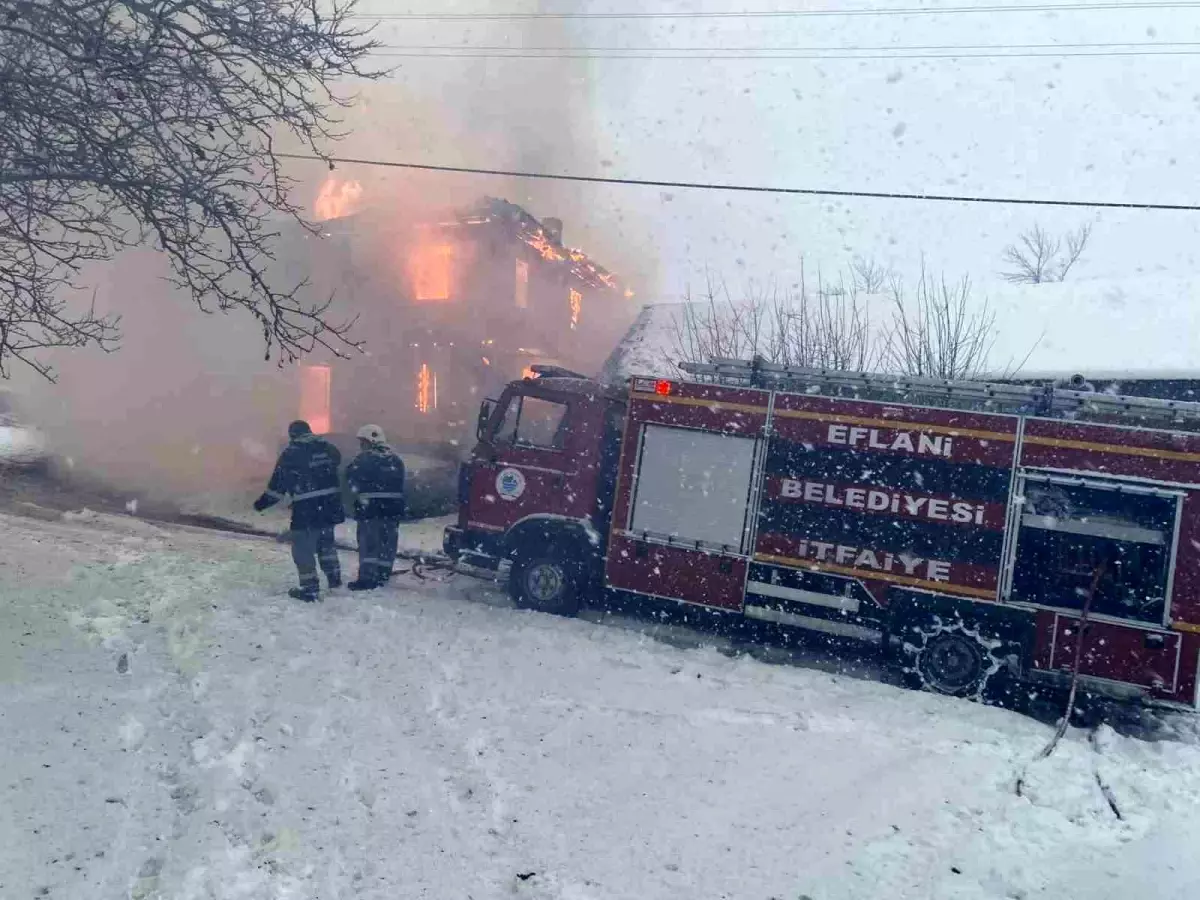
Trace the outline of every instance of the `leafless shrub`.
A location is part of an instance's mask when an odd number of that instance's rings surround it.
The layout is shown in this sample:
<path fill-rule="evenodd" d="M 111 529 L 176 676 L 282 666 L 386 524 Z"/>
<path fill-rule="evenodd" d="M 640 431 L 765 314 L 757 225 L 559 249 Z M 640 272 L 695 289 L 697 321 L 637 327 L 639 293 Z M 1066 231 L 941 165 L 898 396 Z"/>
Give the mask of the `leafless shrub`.
<path fill-rule="evenodd" d="M 825 283 L 819 272 L 815 289 L 811 288 L 803 271 L 799 284 L 783 292 L 774 285 L 747 285 L 740 299 L 734 299 L 726 283 L 707 276 L 705 291 L 698 299 L 688 293 L 687 302 L 673 324 L 669 365 L 674 366 L 676 360 L 704 363 L 713 358 L 751 358 L 758 355 L 773 363 L 810 368 L 863 369 L 871 364 L 869 323 L 866 307 L 854 282 Z"/>
<path fill-rule="evenodd" d="M 725 283 L 708 277 L 704 295 L 689 300 L 675 319 L 667 365 L 673 368 L 676 361 L 707 362 L 714 358 L 749 359 L 757 355 L 769 362 L 802 368 L 853 371 L 881 371 L 942 379 L 972 379 L 985 373 L 996 338 L 996 316 L 987 299 L 975 297 L 969 277 L 950 280 L 923 267 L 911 290 L 900 275 L 890 274 L 882 292 L 888 312 L 881 328 L 872 328 L 867 294 L 852 271 L 828 283 L 819 271 L 813 285 L 802 267 L 801 280 L 790 292 L 751 286 L 736 300 Z M 1009 366 L 1004 375 L 1014 376 L 1024 362 Z"/>
<path fill-rule="evenodd" d="M 1089 241 L 1092 225 L 1085 223 L 1075 231 L 1069 232 L 1062 238 L 1054 238 L 1038 225 L 1020 235 L 1018 242 L 1006 247 L 1003 255 L 1004 261 L 1011 267 L 1001 275 L 1010 283 L 1029 284 L 1063 281 L 1084 252 Z"/>
<path fill-rule="evenodd" d="M 1090 239 L 1092 227 L 1090 223 L 1084 223 L 1076 231 L 1067 233 L 1064 238 L 1066 246 L 1061 258 L 1058 275 L 1058 280 L 1063 281 L 1085 250 Z"/>
<path fill-rule="evenodd" d="M 124 249 L 152 242 L 169 260 L 173 282 L 187 291 L 203 310 L 250 312 L 261 329 L 268 354 L 291 360 L 319 345 L 340 353 L 351 347 L 344 325 L 327 322 L 329 302 L 304 300 L 305 282 L 277 285 L 270 275 L 277 217 L 294 219 L 311 228 L 288 196 L 292 183 L 279 171 L 278 143 L 286 137 L 313 154 L 336 135 L 337 109 L 349 102 L 333 93 L 339 77 L 378 77 L 360 64 L 376 45 L 351 19 L 355 0 L 179 0 L 168 4 L 129 0 L 7 0 L 0 5 L 0 375 L 17 359 L 50 376 L 39 351 L 52 347 L 116 346 L 118 319 L 76 309 L 63 298 L 89 262 L 111 259 Z"/>
<path fill-rule="evenodd" d="M 891 270 L 873 258 L 856 257 L 850 267 L 853 284 L 862 292 L 868 294 L 878 294 L 884 290 L 893 274 Z"/>
<path fill-rule="evenodd" d="M 910 375 L 947 379 L 965 379 L 977 377 L 983 372 L 995 340 L 995 315 L 986 299 L 977 302 L 973 299 L 970 281 L 967 275 L 952 283 L 943 275 L 935 276 L 923 267 L 911 300 L 900 278 L 892 278 L 888 291 L 892 309 L 891 323 L 882 340 L 880 359 L 883 370 Z"/>
<path fill-rule="evenodd" d="M 764 327 L 767 317 L 767 304 L 761 294 L 751 289 L 751 294 L 740 301 L 734 300 L 725 281 L 706 272 L 704 292 L 697 297 L 688 289 L 681 312 L 672 322 L 670 356 L 664 361 L 674 369 L 675 361 L 704 362 L 714 358 L 749 358 L 759 353 L 764 341 Z"/>

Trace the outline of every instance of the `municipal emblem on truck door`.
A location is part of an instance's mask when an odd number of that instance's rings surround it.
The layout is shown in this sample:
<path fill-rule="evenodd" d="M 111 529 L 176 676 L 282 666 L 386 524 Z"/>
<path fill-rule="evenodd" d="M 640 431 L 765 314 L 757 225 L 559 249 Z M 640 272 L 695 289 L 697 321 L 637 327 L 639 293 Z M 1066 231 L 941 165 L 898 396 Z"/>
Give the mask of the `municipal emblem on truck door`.
<path fill-rule="evenodd" d="M 505 468 L 498 473 L 496 480 L 496 487 L 497 493 L 502 500 L 512 501 L 517 499 L 524 493 L 526 486 L 526 481 L 522 472 L 514 468 Z"/>

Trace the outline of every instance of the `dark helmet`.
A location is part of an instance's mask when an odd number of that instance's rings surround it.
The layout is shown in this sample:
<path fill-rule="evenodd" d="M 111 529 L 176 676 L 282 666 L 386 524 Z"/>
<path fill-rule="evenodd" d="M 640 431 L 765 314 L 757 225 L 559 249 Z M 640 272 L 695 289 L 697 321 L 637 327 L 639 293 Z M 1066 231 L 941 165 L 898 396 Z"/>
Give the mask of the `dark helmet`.
<path fill-rule="evenodd" d="M 313 433 L 310 426 L 306 421 L 300 420 L 292 422 L 288 427 L 288 431 L 289 439 L 295 440 L 301 437 Z"/>

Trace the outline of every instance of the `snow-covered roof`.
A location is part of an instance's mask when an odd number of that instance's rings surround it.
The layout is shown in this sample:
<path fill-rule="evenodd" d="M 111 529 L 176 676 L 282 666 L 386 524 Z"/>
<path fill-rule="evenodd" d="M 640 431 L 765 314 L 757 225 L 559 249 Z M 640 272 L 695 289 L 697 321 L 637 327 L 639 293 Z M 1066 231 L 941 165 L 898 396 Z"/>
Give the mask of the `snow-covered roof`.
<path fill-rule="evenodd" d="M 1083 280 L 1035 285 L 990 284 L 973 286 L 972 296 L 979 305 L 986 299 L 995 316 L 995 339 L 985 377 L 1000 379 L 1058 379 L 1080 374 L 1093 381 L 1200 380 L 1200 279 L 1157 277 L 1113 280 Z M 669 374 L 670 362 L 678 356 L 677 329 L 687 303 L 647 304 L 607 360 L 600 377 L 613 383 L 633 375 Z M 881 337 L 891 319 L 888 298 L 867 297 L 873 327 Z"/>
<path fill-rule="evenodd" d="M 606 383 L 616 384 L 631 376 L 669 374 L 671 363 L 678 355 L 676 344 L 677 327 L 689 305 L 685 303 L 645 304 L 635 320 L 604 363 L 599 378 Z"/>
<path fill-rule="evenodd" d="M 1065 377 L 1078 373 L 1094 380 L 1200 380 L 1200 278 L 1145 277 L 1117 280 L 1079 280 L 1050 284 L 975 287 L 974 294 L 981 300 L 985 295 L 996 314 L 996 342 L 990 357 L 992 373 L 1032 379 Z"/>

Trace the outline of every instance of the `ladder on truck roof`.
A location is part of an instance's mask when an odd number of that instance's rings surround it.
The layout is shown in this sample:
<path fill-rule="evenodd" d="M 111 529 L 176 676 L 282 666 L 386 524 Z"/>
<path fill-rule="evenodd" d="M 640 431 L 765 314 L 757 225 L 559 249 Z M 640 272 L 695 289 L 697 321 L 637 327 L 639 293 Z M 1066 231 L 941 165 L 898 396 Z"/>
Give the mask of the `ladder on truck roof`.
<path fill-rule="evenodd" d="M 1006 413 L 1156 427 L 1166 426 L 1191 431 L 1200 431 L 1200 403 L 1104 393 L 1079 387 L 1063 388 L 1052 383 L 1027 385 L 993 382 L 807 368 L 771 363 L 759 358 L 748 360 L 714 358 L 708 363 L 680 363 L 678 368 L 704 382 L 735 386 L 765 388 L 816 395 Z"/>

